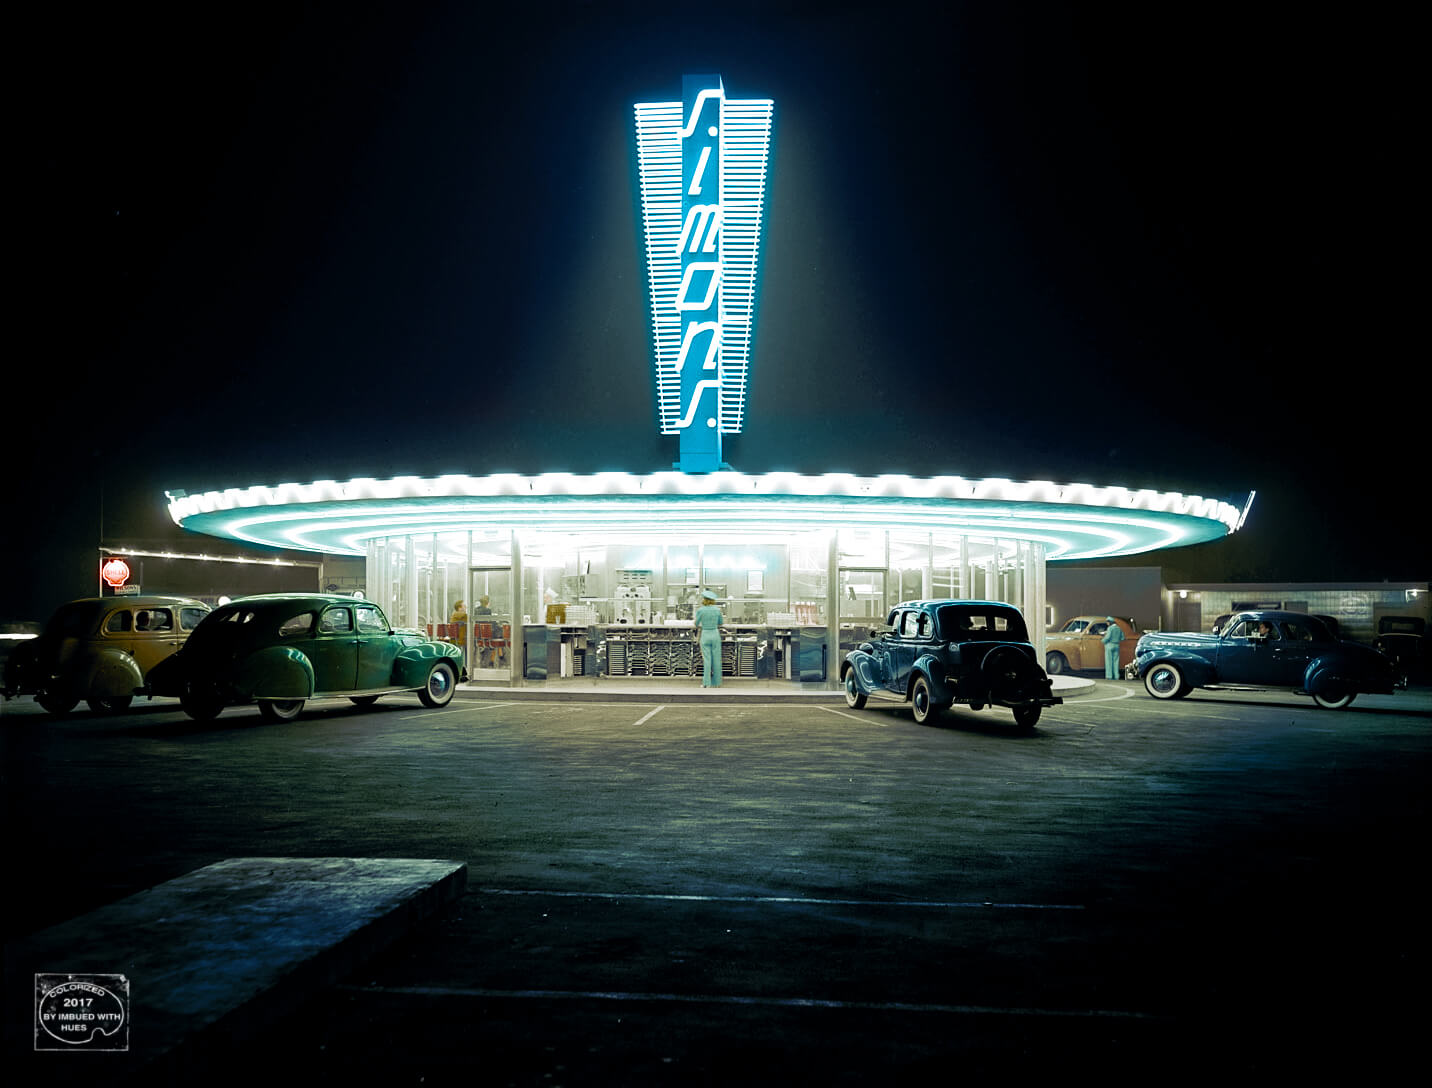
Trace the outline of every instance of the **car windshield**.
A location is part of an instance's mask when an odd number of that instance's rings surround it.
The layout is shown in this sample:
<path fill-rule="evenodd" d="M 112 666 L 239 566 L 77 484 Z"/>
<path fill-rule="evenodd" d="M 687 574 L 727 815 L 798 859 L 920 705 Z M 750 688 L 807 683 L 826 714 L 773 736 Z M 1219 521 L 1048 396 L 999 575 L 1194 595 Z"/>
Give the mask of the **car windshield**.
<path fill-rule="evenodd" d="M 1061 632 L 1066 633 L 1078 633 L 1083 631 L 1088 625 L 1089 620 L 1083 619 L 1072 619 L 1061 628 Z"/>
<path fill-rule="evenodd" d="M 1022 616 L 1014 609 L 968 604 L 942 606 L 938 611 L 937 620 L 943 638 L 953 641 L 999 641 L 1028 642 L 1027 632 Z"/>

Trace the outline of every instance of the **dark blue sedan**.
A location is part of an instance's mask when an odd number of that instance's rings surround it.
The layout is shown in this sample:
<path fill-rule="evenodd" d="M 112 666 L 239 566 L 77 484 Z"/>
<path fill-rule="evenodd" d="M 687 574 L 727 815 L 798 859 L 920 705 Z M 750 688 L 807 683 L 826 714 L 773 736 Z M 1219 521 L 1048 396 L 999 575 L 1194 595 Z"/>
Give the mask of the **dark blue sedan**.
<path fill-rule="evenodd" d="M 1391 694 L 1398 682 L 1392 661 L 1371 647 L 1338 639 L 1319 617 L 1280 611 L 1253 611 L 1234 614 L 1218 633 L 1147 633 L 1138 640 L 1133 668 L 1152 697 L 1165 700 L 1185 697 L 1195 688 L 1247 690 L 1285 689 L 1311 696 L 1318 706 L 1335 710 L 1349 706 L 1358 693 Z"/>

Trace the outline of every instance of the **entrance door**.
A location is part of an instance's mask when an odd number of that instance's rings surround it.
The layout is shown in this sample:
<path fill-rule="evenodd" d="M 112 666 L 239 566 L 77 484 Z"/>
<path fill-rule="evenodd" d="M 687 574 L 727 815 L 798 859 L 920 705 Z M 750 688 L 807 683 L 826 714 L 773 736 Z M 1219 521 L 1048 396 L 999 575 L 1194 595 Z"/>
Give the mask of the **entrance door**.
<path fill-rule="evenodd" d="M 469 619 L 466 643 L 467 666 L 470 678 L 478 680 L 508 680 L 511 676 L 512 646 L 511 634 L 513 610 L 512 575 L 510 566 L 471 568 L 469 582 Z"/>
<path fill-rule="evenodd" d="M 844 622 L 883 623 L 887 616 L 888 606 L 886 598 L 886 571 L 882 569 L 862 568 L 840 568 L 838 573 L 840 592 L 839 619 Z"/>

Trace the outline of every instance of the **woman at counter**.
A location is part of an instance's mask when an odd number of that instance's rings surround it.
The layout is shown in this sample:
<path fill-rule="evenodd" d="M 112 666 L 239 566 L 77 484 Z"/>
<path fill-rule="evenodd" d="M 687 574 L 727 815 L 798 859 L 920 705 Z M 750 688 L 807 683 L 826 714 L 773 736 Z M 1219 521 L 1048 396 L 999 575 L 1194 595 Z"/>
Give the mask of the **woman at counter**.
<path fill-rule="evenodd" d="M 715 594 L 708 590 L 702 593 L 702 605 L 695 610 L 693 621 L 699 633 L 699 643 L 703 661 L 703 687 L 721 686 L 721 630 L 723 615 L 716 603 Z"/>

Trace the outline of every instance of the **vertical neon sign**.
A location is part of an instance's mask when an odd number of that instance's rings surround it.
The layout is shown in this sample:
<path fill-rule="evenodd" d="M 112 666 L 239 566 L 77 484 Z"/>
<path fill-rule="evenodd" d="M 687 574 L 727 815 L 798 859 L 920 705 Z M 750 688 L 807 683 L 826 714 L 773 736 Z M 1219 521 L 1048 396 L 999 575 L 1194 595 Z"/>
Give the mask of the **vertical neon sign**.
<path fill-rule="evenodd" d="M 739 433 L 743 424 L 773 102 L 766 100 L 728 100 L 720 76 L 684 76 L 682 101 L 635 105 L 640 186 L 651 307 L 658 410 L 662 433 L 680 437 L 680 458 L 675 467 L 685 472 L 711 472 L 722 467 L 721 435 Z"/>

